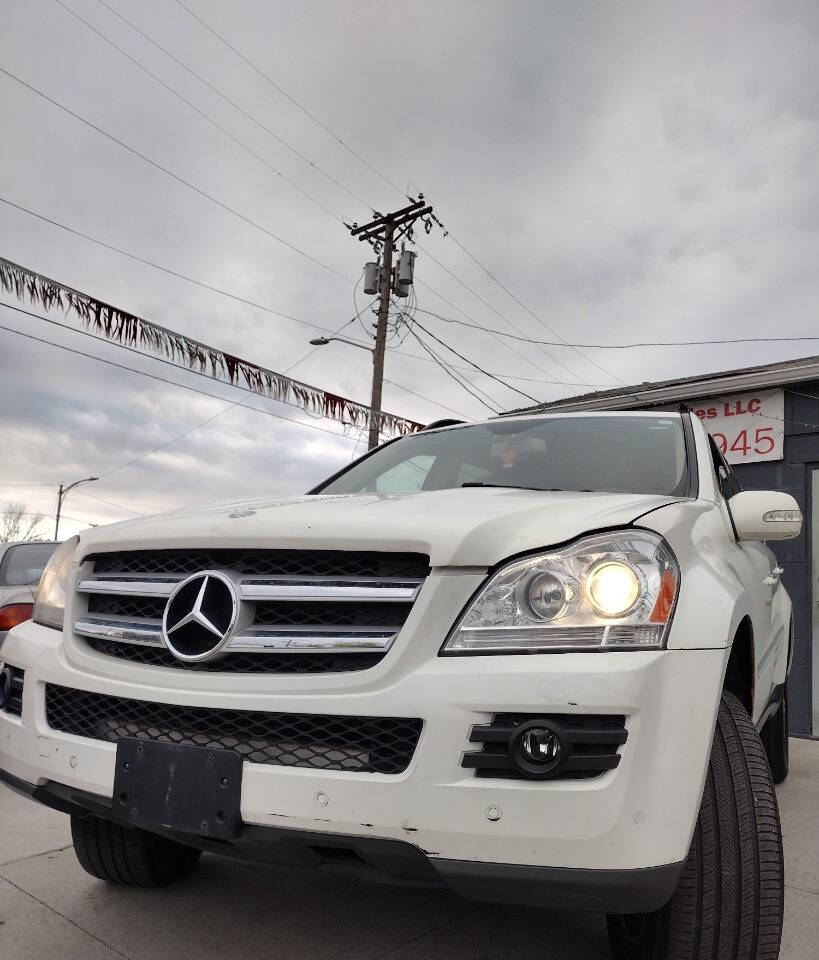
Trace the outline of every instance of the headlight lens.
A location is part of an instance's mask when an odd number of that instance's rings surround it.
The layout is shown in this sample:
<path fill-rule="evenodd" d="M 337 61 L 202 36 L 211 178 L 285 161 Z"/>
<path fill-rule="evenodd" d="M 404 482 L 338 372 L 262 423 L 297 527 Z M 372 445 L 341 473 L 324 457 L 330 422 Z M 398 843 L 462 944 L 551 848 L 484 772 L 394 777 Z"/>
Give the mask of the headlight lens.
<path fill-rule="evenodd" d="M 664 645 L 678 591 L 679 571 L 675 558 L 661 537 L 646 530 L 625 530 L 585 537 L 564 548 L 514 561 L 501 568 L 487 583 L 461 617 L 441 650 L 445 654 L 538 652 L 599 649 L 658 649 Z"/>
<path fill-rule="evenodd" d="M 636 572 L 627 564 L 621 561 L 604 561 L 591 570 L 586 579 L 586 589 L 592 605 L 599 613 L 606 617 L 620 617 L 632 610 L 640 595 L 640 580 Z"/>
<path fill-rule="evenodd" d="M 52 555 L 44 570 L 36 592 L 32 618 L 36 623 L 62 630 L 66 597 L 66 585 L 72 562 L 79 540 L 79 536 L 74 536 L 59 546 Z"/>

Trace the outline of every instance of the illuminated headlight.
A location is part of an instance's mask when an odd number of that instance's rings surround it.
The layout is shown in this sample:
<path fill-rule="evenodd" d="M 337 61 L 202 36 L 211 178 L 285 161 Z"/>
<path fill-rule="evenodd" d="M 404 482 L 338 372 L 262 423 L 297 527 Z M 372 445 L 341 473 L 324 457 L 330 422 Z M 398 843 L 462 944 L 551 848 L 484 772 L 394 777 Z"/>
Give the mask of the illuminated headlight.
<path fill-rule="evenodd" d="M 589 650 L 658 649 L 664 646 L 678 591 L 679 571 L 675 558 L 661 537 L 643 530 L 624 530 L 582 538 L 568 546 L 511 562 L 494 574 L 463 614 L 442 648 L 441 654 L 543 652 L 558 650 Z"/>
<path fill-rule="evenodd" d="M 44 570 L 37 589 L 31 619 L 42 625 L 62 629 L 66 597 L 67 580 L 73 559 L 79 540 L 79 536 L 74 536 L 59 546 L 52 555 Z"/>

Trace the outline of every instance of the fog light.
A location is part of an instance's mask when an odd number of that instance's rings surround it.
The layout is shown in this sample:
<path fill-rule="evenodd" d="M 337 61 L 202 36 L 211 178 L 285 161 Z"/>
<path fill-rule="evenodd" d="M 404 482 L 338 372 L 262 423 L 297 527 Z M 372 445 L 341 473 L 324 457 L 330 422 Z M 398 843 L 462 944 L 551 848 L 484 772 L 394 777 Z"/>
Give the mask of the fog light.
<path fill-rule="evenodd" d="M 563 767 L 568 757 L 568 747 L 560 729 L 554 724 L 544 721 L 534 720 L 523 724 L 516 728 L 510 742 L 509 749 L 510 757 L 520 773 L 531 779 L 544 779 L 552 775 Z"/>
<path fill-rule="evenodd" d="M 526 732 L 520 740 L 521 750 L 527 758 L 535 762 L 550 763 L 560 759 L 561 747 L 559 739 L 553 731 L 543 728 L 535 728 Z"/>
<path fill-rule="evenodd" d="M 0 670 L 0 709 L 4 708 L 10 697 L 12 682 L 12 675 L 10 667 L 4 666 Z"/>

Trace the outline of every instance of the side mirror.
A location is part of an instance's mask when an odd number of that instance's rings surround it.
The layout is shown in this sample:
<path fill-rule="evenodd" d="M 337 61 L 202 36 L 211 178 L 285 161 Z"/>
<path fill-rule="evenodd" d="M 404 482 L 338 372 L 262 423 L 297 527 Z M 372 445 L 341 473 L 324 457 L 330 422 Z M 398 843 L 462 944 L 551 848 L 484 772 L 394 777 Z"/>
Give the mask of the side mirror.
<path fill-rule="evenodd" d="M 778 491 L 742 491 L 730 498 L 729 504 L 738 538 L 742 540 L 782 540 L 795 538 L 800 534 L 802 523 L 802 514 L 797 502 L 791 495 Z"/>

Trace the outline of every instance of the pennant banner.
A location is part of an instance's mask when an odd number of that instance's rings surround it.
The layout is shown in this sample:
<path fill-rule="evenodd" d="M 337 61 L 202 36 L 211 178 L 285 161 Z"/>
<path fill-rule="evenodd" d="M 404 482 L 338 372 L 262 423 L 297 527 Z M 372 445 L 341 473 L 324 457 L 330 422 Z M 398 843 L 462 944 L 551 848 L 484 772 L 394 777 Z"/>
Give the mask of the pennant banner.
<path fill-rule="evenodd" d="M 361 428 L 369 428 L 371 413 L 370 407 L 280 374 L 163 327 L 76 290 L 4 258 L 0 258 L 0 287 L 17 298 L 48 310 L 57 308 L 79 317 L 87 329 L 113 342 L 149 351 L 223 382 L 246 387 L 257 394 L 297 406 L 312 414 L 318 414 L 341 423 Z M 424 425 L 383 411 L 378 419 L 381 434 L 402 435 L 418 431 Z"/>

